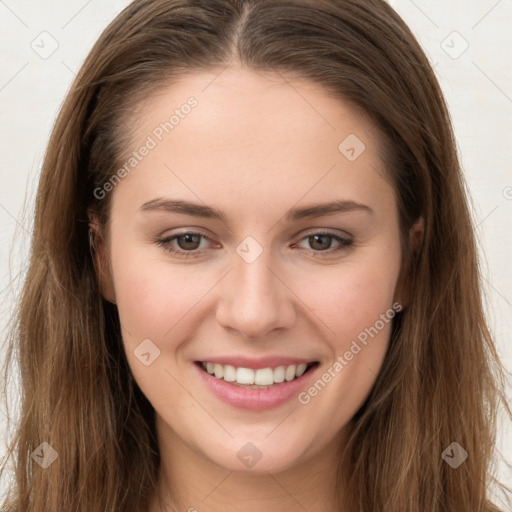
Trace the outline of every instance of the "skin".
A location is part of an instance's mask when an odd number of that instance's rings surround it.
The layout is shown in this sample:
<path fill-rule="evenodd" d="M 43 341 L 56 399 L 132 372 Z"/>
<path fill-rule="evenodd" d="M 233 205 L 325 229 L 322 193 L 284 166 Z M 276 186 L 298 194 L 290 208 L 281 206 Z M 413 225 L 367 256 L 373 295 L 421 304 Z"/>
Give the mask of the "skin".
<path fill-rule="evenodd" d="M 101 243 L 101 282 L 104 296 L 118 305 L 126 355 L 135 379 L 155 409 L 162 463 L 159 490 L 166 504 L 157 504 L 156 494 L 149 511 L 230 511 L 335 510 L 338 506 L 335 480 L 339 456 L 350 430 L 350 420 L 368 396 L 377 377 L 389 343 L 391 321 L 305 406 L 295 398 L 271 410 L 257 412 L 238 409 L 217 399 L 200 379 L 192 362 L 219 355 L 287 355 L 320 361 L 319 376 L 350 348 L 351 342 L 401 298 L 402 261 L 396 197 L 379 156 L 379 138 L 373 125 L 348 104 L 332 97 L 314 83 L 232 67 L 223 71 L 191 73 L 144 102 L 133 125 L 133 149 L 138 148 L 161 122 L 194 95 L 199 105 L 125 177 L 113 192 L 110 223 Z M 140 211 L 142 204 L 164 196 L 208 205 L 225 212 L 226 222 L 165 211 Z M 286 222 L 288 209 L 341 199 L 367 205 L 372 211 L 356 210 Z M 154 240 L 191 231 L 209 237 L 193 244 L 176 238 L 166 246 L 197 253 L 191 258 L 171 254 Z M 337 148 L 349 134 L 355 134 L 367 147 L 355 161 L 349 161 Z M 264 252 L 249 264 L 235 250 L 248 235 L 256 239 Z M 133 352 L 147 338 L 161 351 L 149 367 L 142 364 Z M 263 455 L 251 469 L 243 466 L 236 454 L 250 441 Z M 354 241 L 348 247 L 329 237 L 316 243 L 307 237 L 327 231 Z M 421 226 L 416 226 L 411 236 L 421 235 Z"/>

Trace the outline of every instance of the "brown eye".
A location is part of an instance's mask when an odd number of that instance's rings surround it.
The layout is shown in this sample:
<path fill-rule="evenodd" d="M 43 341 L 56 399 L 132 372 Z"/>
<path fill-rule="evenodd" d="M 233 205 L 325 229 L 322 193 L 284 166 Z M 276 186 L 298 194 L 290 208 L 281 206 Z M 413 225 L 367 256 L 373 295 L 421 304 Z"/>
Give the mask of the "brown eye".
<path fill-rule="evenodd" d="M 320 235 L 313 235 L 308 237 L 308 241 L 311 247 L 315 250 L 323 251 L 330 248 L 333 238 L 331 235 L 318 234 Z"/>
<path fill-rule="evenodd" d="M 157 239 L 156 243 L 164 248 L 165 251 L 179 256 L 188 257 L 192 257 L 200 255 L 201 251 L 200 250 L 201 241 L 205 240 L 209 242 L 209 238 L 200 233 L 192 232 L 188 232 L 166 237 L 161 239 Z"/>
<path fill-rule="evenodd" d="M 298 245 L 305 249 L 309 249 L 308 252 L 314 256 L 322 256 L 337 253 L 346 249 L 353 244 L 353 239 L 328 232 L 319 232 L 315 233 L 312 233 L 301 240 Z M 299 245 L 305 242 L 309 247 Z M 333 247 L 333 242 L 336 242 L 337 246 Z"/>
<path fill-rule="evenodd" d="M 199 248 L 200 243 L 203 236 L 198 234 L 188 233 L 187 234 L 179 235 L 175 237 L 175 238 L 180 249 L 187 250 L 187 251 L 196 250 Z"/>

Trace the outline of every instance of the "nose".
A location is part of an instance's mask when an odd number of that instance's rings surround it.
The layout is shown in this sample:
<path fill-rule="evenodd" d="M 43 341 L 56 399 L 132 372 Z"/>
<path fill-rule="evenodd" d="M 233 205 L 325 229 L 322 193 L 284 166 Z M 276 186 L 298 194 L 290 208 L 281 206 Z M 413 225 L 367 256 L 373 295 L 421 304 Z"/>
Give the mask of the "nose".
<path fill-rule="evenodd" d="M 276 265 L 272 265 L 271 256 L 268 251 L 264 251 L 257 259 L 250 264 L 235 254 L 233 260 L 234 266 L 221 284 L 219 291 L 219 301 L 216 313 L 218 323 L 227 329 L 236 331 L 245 338 L 262 339 L 271 335 L 272 331 L 288 329 L 292 326 L 295 320 L 294 295 L 290 289 L 289 285 L 280 273 L 274 269 Z"/>

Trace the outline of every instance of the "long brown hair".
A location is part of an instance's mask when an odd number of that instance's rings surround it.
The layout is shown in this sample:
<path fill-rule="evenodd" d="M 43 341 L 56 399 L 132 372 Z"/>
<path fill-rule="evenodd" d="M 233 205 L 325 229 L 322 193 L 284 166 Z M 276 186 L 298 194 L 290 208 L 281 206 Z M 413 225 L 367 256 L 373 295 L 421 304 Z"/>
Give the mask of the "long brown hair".
<path fill-rule="evenodd" d="M 13 462 L 15 478 L 5 505 L 17 512 L 103 511 L 130 512 L 145 510 L 156 485 L 160 462 L 152 407 L 134 382 L 123 351 L 116 307 L 102 297 L 89 247 L 87 210 L 93 208 L 103 225 L 108 221 L 111 193 L 101 200 L 93 192 L 109 180 L 121 164 L 130 139 L 129 125 L 140 100 L 189 71 L 221 69 L 236 61 L 253 70 L 274 72 L 308 79 L 367 114 L 386 139 L 386 166 L 396 188 L 403 238 L 420 216 L 425 220 L 425 236 L 419 254 L 406 254 L 411 269 L 410 294 L 406 310 L 396 316 L 389 349 L 373 391 L 353 419 L 354 429 L 345 451 L 351 477 L 348 487 L 360 512 L 446 512 L 499 510 L 489 501 L 487 487 L 492 481 L 496 414 L 501 399 L 505 404 L 503 371 L 484 318 L 474 235 L 452 128 L 443 95 L 427 58 L 405 23 L 384 0 L 135 0 L 108 26 L 86 59 L 62 107 L 49 142 L 38 190 L 30 263 L 9 344 L 6 377 L 15 357 L 21 374 L 21 411 L 8 454 Z M 456 470 L 441 455 L 455 441 L 470 455 Z M 45 469 L 35 462 L 58 454 L 58 458 Z"/>

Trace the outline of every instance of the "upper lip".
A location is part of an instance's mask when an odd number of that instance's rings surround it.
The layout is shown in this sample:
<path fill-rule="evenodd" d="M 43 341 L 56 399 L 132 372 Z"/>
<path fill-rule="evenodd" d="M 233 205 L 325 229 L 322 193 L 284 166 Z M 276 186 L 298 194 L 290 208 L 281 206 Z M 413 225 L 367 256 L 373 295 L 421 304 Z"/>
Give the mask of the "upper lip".
<path fill-rule="evenodd" d="M 257 358 L 253 358 L 241 356 L 219 356 L 215 357 L 208 357 L 197 362 L 207 362 L 225 365 L 230 365 L 239 368 L 260 369 L 269 367 L 274 368 L 280 366 L 287 366 L 313 363 L 318 361 L 311 359 L 306 359 L 283 356 L 268 356 Z"/>

